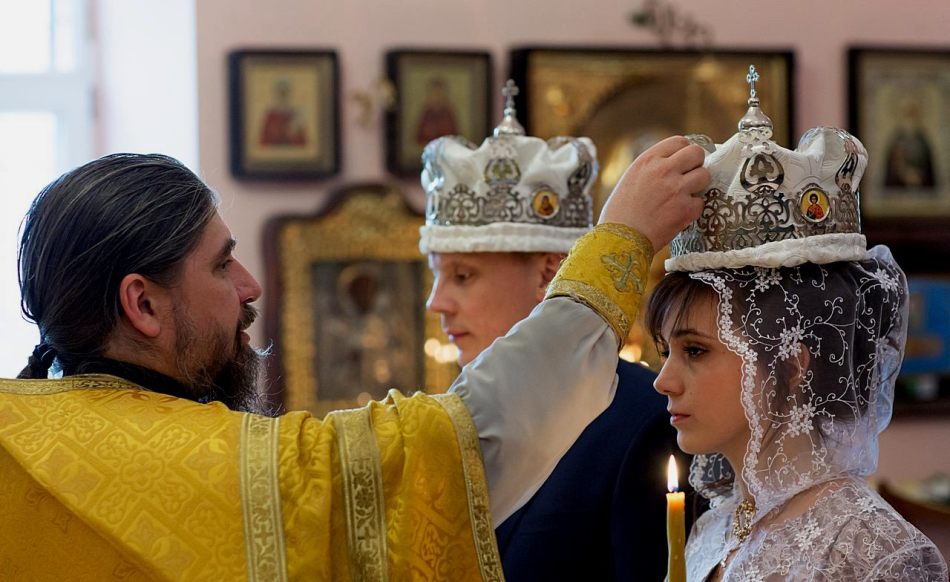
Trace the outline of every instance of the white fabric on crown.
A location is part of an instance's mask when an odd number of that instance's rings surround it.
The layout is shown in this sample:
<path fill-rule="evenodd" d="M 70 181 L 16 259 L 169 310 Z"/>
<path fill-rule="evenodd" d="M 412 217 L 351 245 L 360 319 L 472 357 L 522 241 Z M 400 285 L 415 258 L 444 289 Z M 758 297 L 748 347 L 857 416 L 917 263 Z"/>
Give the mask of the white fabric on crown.
<path fill-rule="evenodd" d="M 421 239 L 420 250 L 424 253 L 436 252 L 440 253 L 499 252 L 545 252 L 568 253 L 576 240 L 588 232 L 588 228 L 575 228 L 513 223 L 508 223 L 495 223 L 482 226 L 424 226 L 420 228 Z"/>
<path fill-rule="evenodd" d="M 536 137 L 503 135 L 489 138 L 476 148 L 465 140 L 451 136 L 440 138 L 427 145 L 423 158 L 424 164 L 421 181 L 427 196 L 426 225 L 420 228 L 420 252 L 568 252 L 576 240 L 591 229 L 591 201 L 589 191 L 597 173 L 596 148 L 590 139 L 557 137 L 546 141 Z M 486 169 L 493 159 L 511 159 L 521 171 L 517 184 L 500 187 L 487 181 Z M 484 207 L 494 210 L 469 212 L 462 220 L 451 216 L 446 208 L 459 208 L 449 202 L 459 187 L 468 189 L 467 198 L 488 203 Z M 532 212 L 532 201 L 537 191 L 543 188 L 556 193 L 559 201 L 559 211 L 547 220 Z M 522 211 L 520 215 L 500 219 L 496 207 L 504 201 L 517 205 Z M 590 165 L 590 176 L 572 193 L 569 181 L 586 164 Z M 505 187 L 517 196 L 511 201 Z"/>

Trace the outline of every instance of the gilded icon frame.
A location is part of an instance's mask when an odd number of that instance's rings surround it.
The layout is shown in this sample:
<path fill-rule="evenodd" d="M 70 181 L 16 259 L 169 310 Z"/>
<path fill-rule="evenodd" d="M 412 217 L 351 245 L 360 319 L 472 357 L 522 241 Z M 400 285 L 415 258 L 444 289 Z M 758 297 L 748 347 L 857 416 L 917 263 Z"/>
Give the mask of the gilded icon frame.
<path fill-rule="evenodd" d="M 274 351 L 269 360 L 270 391 L 290 410 L 308 410 L 319 417 L 335 409 L 352 408 L 383 397 L 390 387 L 407 393 L 420 390 L 432 393 L 445 391 L 458 373 L 458 366 L 444 348 L 449 345 L 437 315 L 425 311 L 425 300 L 433 278 L 418 247 L 422 216 L 396 187 L 379 183 L 349 184 L 335 191 L 325 206 L 311 215 L 288 215 L 272 218 L 265 227 L 264 254 L 267 259 L 265 326 Z M 378 375 L 380 361 L 391 373 L 392 385 Z M 413 385 L 399 385 L 396 377 L 417 378 Z M 409 364 L 415 372 L 398 369 Z"/>

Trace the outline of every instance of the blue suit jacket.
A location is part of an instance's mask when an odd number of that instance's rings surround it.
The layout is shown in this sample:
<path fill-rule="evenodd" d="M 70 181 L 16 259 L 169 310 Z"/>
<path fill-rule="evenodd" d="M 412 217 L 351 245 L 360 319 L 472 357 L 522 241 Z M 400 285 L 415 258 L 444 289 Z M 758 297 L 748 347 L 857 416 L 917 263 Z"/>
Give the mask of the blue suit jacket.
<path fill-rule="evenodd" d="M 613 580 L 664 580 L 667 564 L 665 502 L 667 461 L 671 453 L 679 453 L 666 408 L 666 399 L 655 392 L 652 385 L 655 375 L 644 367 L 621 361 L 618 367 L 619 382 L 615 398 L 609 407 L 588 426 L 532 499 L 495 530 L 506 580 L 513 582 L 540 580 L 590 581 Z M 682 456 L 678 461 L 681 475 L 687 463 Z"/>

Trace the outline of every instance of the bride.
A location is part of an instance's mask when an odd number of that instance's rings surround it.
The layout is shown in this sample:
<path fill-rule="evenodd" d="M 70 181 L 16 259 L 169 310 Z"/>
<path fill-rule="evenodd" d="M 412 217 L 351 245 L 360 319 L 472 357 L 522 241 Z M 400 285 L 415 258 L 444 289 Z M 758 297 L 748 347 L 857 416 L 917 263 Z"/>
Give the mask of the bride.
<path fill-rule="evenodd" d="M 705 195 L 705 212 L 672 243 L 667 275 L 653 292 L 646 310 L 646 325 L 667 357 L 654 387 L 666 397 L 681 449 L 695 455 L 690 474 L 691 485 L 709 499 L 711 508 L 695 523 L 686 548 L 687 580 L 870 580 L 947 581 L 947 567 L 935 545 L 878 496 L 863 479 L 875 471 L 878 458 L 878 435 L 890 422 L 895 381 L 906 340 L 907 290 L 905 277 L 884 246 L 867 251 L 857 215 L 856 186 L 866 165 L 866 152 L 858 140 L 842 131 L 821 127 L 806 134 L 794 152 L 770 142 L 770 126 L 752 98 L 738 134 L 706 157 L 714 181 Z M 817 222 L 805 212 L 814 191 L 828 212 Z"/>
<path fill-rule="evenodd" d="M 890 420 L 894 380 L 900 361 L 906 328 L 906 289 L 903 276 L 885 249 L 876 248 L 866 261 L 776 269 L 757 268 L 721 269 L 692 273 L 670 273 L 654 291 L 647 309 L 648 326 L 668 356 L 655 384 L 658 391 L 667 397 L 680 448 L 696 456 L 691 470 L 690 483 L 711 501 L 712 509 L 699 518 L 690 536 L 687 551 L 688 580 L 947 580 L 947 570 L 936 547 L 876 494 L 861 478 L 876 470 L 878 434 Z"/>

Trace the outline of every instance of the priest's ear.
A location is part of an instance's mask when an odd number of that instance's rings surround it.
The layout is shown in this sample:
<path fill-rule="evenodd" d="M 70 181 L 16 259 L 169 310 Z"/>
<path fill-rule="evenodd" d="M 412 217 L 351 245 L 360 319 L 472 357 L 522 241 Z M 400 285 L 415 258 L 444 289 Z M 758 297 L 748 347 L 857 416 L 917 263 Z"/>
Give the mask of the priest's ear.
<path fill-rule="evenodd" d="M 155 338 L 162 332 L 162 325 L 166 317 L 166 312 L 170 305 L 168 291 L 142 275 L 135 273 L 124 276 L 119 285 L 119 298 L 124 318 L 132 328 L 147 338 Z"/>

